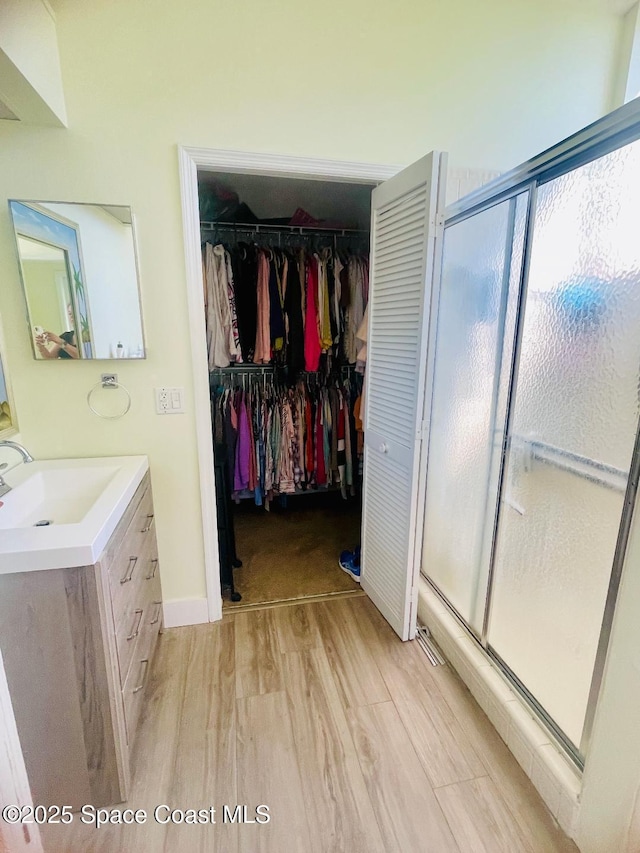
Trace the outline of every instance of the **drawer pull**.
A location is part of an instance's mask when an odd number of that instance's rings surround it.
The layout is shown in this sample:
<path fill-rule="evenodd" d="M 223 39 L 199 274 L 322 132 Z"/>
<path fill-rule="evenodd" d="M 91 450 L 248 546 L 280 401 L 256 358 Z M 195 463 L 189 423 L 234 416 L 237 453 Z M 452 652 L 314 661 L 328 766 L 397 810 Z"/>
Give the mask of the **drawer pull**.
<path fill-rule="evenodd" d="M 152 527 L 154 518 L 154 514 L 148 514 L 146 517 L 147 521 L 146 525 L 141 529 L 141 533 L 145 533 L 149 531 Z"/>
<path fill-rule="evenodd" d="M 126 572 L 124 576 L 120 581 L 121 585 L 132 580 L 132 577 L 138 558 L 137 556 L 130 556 L 129 559 L 129 564 Z"/>
<path fill-rule="evenodd" d="M 136 687 L 132 691 L 134 694 L 142 690 L 145 684 L 149 661 L 148 659 L 143 659 L 139 662 L 144 666 L 144 671 L 141 683 Z"/>
<path fill-rule="evenodd" d="M 154 625 L 158 623 L 160 618 L 160 616 L 162 609 L 162 603 L 161 601 L 157 601 L 153 603 L 158 606 L 156 612 L 155 617 L 150 623 L 150 625 Z"/>
<path fill-rule="evenodd" d="M 153 558 L 150 562 L 152 566 L 150 573 L 146 577 L 147 581 L 155 578 L 158 566 L 158 558 Z"/>
<path fill-rule="evenodd" d="M 137 616 L 137 622 L 135 628 L 131 634 L 126 638 L 128 642 L 138 636 L 141 622 L 142 618 L 143 610 L 141 609 L 136 609 L 135 613 Z"/>

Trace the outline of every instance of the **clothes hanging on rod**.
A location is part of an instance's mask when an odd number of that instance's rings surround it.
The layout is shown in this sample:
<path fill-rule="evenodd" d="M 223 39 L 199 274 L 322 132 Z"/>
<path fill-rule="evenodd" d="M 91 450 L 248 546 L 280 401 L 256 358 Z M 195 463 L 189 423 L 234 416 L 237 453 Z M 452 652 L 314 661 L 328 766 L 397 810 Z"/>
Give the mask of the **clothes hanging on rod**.
<path fill-rule="evenodd" d="M 330 363 L 356 363 L 356 333 L 362 321 L 368 299 L 369 269 L 367 256 L 330 246 L 294 245 L 282 247 L 244 242 L 234 244 L 206 242 L 203 247 L 204 294 L 209 364 L 210 369 L 243 363 L 286 365 L 294 371 L 317 371 L 323 359 Z"/>
<path fill-rule="evenodd" d="M 236 375 L 221 370 L 214 377 L 212 396 L 215 443 L 225 443 L 229 479 L 233 484 L 233 499 L 252 498 L 257 505 L 267 504 L 277 495 L 292 495 L 332 488 L 339 489 L 344 499 L 356 494 L 359 484 L 359 465 L 354 405 L 361 392 L 361 377 L 355 373 L 347 379 L 336 375 L 320 378 L 310 374 L 288 386 L 280 377 L 265 372 Z"/>
<path fill-rule="evenodd" d="M 234 327 L 237 331 L 237 316 L 232 316 L 234 301 L 229 294 L 230 285 L 226 254 L 223 247 L 206 244 L 203 256 L 203 279 L 205 283 L 205 313 L 207 333 L 207 342 L 210 368 L 226 360 L 237 361 L 239 353 Z"/>

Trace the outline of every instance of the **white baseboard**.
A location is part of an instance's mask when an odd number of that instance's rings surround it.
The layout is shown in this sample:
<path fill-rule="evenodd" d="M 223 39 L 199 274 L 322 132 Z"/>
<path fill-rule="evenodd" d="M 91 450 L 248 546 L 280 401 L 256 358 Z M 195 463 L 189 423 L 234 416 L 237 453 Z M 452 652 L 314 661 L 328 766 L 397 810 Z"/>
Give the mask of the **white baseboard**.
<path fill-rule="evenodd" d="M 195 598 L 191 599 L 181 599 L 163 602 L 164 624 L 165 628 L 169 628 L 209 623 L 207 600 L 206 598 Z"/>

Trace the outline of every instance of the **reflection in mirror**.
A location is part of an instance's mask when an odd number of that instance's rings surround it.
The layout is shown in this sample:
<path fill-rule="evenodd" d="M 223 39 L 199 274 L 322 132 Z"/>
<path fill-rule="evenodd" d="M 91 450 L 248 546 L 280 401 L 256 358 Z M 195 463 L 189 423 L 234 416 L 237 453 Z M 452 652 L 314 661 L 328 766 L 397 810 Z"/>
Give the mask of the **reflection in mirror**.
<path fill-rule="evenodd" d="M 36 358 L 79 358 L 76 318 L 73 302 L 73 286 L 69 270 L 68 253 L 61 248 L 18 235 L 17 239 L 24 279 L 26 297 L 30 317 L 39 321 L 31 328 L 36 347 Z"/>
<path fill-rule="evenodd" d="M 6 378 L 5 377 L 1 353 L 0 355 L 0 435 L 15 427 L 14 419 L 12 414 Z"/>
<path fill-rule="evenodd" d="M 130 207 L 66 203 L 10 201 L 34 353 L 37 359 L 72 359 L 144 358 L 145 354 L 132 217 Z"/>

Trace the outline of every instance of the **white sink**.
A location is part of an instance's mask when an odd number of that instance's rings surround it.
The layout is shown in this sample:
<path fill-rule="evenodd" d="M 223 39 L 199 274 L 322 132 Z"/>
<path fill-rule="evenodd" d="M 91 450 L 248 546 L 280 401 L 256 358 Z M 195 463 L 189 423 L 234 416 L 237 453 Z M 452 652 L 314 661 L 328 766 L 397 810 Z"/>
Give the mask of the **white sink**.
<path fill-rule="evenodd" d="M 32 463 L 19 465 L 4 475 L 5 482 L 13 488 L 0 499 L 0 573 L 4 573 L 88 565 L 96 562 L 148 468 L 148 461 L 146 456 L 130 456 L 80 459 L 38 460 Z"/>
<path fill-rule="evenodd" d="M 103 467 L 48 468 L 37 462 L 24 471 L 30 476 L 6 495 L 0 511 L 0 529 L 31 527 L 37 524 L 71 524 L 80 523 L 118 471 L 117 466 Z"/>

